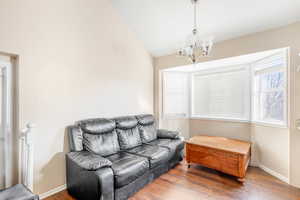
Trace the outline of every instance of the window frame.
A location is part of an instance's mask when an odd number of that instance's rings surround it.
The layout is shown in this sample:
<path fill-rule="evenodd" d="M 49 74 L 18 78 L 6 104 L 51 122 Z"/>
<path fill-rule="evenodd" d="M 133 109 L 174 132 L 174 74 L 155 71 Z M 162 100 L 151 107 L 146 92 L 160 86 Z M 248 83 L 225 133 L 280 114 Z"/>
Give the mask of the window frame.
<path fill-rule="evenodd" d="M 272 57 L 279 54 L 283 54 L 284 56 L 283 60 L 285 64 L 281 67 L 276 66 L 276 65 L 269 67 L 265 68 L 267 69 L 271 69 L 271 71 L 275 72 L 279 72 L 280 71 L 284 72 L 283 89 L 276 89 L 270 90 L 267 92 L 277 91 L 281 91 L 283 90 L 284 99 L 283 112 L 283 119 L 282 121 L 276 120 L 262 120 L 257 117 L 257 113 L 255 105 L 256 99 L 256 92 L 254 87 L 255 85 L 255 80 L 256 76 L 255 73 L 261 70 L 256 70 L 255 67 L 255 63 L 260 61 L 257 61 L 251 64 L 251 117 L 251 122 L 258 125 L 269 126 L 279 128 L 288 128 L 289 126 L 289 117 L 288 115 L 289 105 L 289 56 L 289 50 L 288 48 L 280 52 L 269 56 L 262 59 L 267 59 L 268 57 Z M 259 104 L 257 109 L 261 109 L 261 105 Z"/>
<path fill-rule="evenodd" d="M 290 98 L 289 96 L 290 90 L 289 86 L 290 74 L 290 48 L 286 47 L 277 52 L 262 59 L 252 62 L 239 65 L 235 65 L 220 67 L 215 67 L 210 69 L 206 69 L 202 71 L 185 72 L 177 71 L 167 71 L 161 70 L 160 74 L 162 75 L 161 78 L 162 87 L 161 96 L 162 103 L 161 114 L 162 119 L 196 119 L 209 120 L 231 122 L 247 123 L 255 125 L 259 125 L 263 126 L 279 128 L 287 128 L 290 126 L 289 121 Z M 237 118 L 210 116 L 203 116 L 194 114 L 193 110 L 194 104 L 193 102 L 194 98 L 194 92 L 193 94 L 194 86 L 194 76 L 198 74 L 209 73 L 223 72 L 232 70 L 234 68 L 238 68 L 242 66 L 248 67 L 248 99 L 248 110 L 247 119 Z M 254 84 L 255 74 L 256 70 L 254 65 L 260 61 L 261 61 L 277 54 L 282 54 L 284 63 L 283 67 L 280 67 L 284 74 L 284 86 L 283 90 L 284 100 L 284 112 L 283 121 L 260 120 L 259 121 L 255 115 L 255 97 Z M 170 73 L 182 73 L 187 75 L 187 92 L 186 90 L 187 98 L 187 110 L 185 116 L 181 115 L 166 115 L 165 112 L 165 81 L 164 74 L 165 72 Z M 273 68 L 270 66 L 266 66 L 265 69 Z"/>
<path fill-rule="evenodd" d="M 189 107 L 190 90 L 189 89 L 189 73 L 185 72 L 167 71 L 162 71 L 162 119 L 185 119 L 190 118 Z M 172 74 L 170 73 L 177 74 L 184 74 L 186 77 L 186 88 L 184 93 L 187 95 L 186 100 L 188 105 L 185 107 L 187 107 L 185 113 L 177 114 L 167 114 L 165 110 L 166 108 L 166 96 L 165 98 L 166 92 L 165 94 L 166 88 L 166 80 L 165 76 L 167 73 Z"/>
<path fill-rule="evenodd" d="M 239 65 L 222 67 L 218 67 L 211 69 L 204 70 L 200 72 L 194 72 L 190 74 L 190 111 L 189 111 L 191 120 L 192 119 L 196 119 L 213 120 L 223 121 L 244 122 L 250 122 L 251 120 L 251 72 L 249 64 L 243 64 Z M 234 71 L 238 71 L 240 70 L 246 70 L 247 74 L 248 80 L 246 81 L 247 91 L 245 95 L 245 101 L 244 103 L 249 105 L 246 109 L 245 118 L 224 117 L 212 116 L 198 115 L 194 113 L 194 91 L 193 93 L 194 87 L 194 77 L 198 75 L 211 74 L 220 73 L 224 73 Z"/>

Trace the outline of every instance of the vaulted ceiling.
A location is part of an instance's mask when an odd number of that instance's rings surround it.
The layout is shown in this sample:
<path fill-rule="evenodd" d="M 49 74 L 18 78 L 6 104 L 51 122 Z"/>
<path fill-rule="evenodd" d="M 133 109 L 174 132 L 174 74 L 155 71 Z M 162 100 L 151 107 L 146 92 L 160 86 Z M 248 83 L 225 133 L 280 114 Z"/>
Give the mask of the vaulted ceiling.
<path fill-rule="evenodd" d="M 200 27 L 201 34 L 206 35 L 213 35 L 216 42 L 270 29 L 286 25 L 300 20 L 300 0 L 200 0 L 198 19 Z M 120 13 L 123 19 L 144 43 L 147 50 L 154 56 L 160 56 L 174 53 L 183 43 L 187 35 L 191 33 L 193 22 L 193 8 L 190 0 L 110 0 Z"/>

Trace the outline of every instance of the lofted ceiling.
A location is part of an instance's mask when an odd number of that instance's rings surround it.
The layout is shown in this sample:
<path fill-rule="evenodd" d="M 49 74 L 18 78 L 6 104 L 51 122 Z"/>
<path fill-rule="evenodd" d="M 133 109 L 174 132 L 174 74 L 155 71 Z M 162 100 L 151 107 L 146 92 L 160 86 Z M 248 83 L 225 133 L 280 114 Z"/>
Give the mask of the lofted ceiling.
<path fill-rule="evenodd" d="M 300 0 L 222 0 L 200 0 L 198 19 L 199 23 L 199 30 L 203 36 L 213 35 L 216 42 L 270 29 L 286 25 L 300 20 Z M 143 41 L 146 48 L 154 57 L 161 56 L 174 53 L 184 42 L 187 35 L 191 33 L 193 22 L 193 8 L 190 0 L 111 0 L 114 6 L 119 12 L 124 20 L 137 35 L 138 38 Z"/>

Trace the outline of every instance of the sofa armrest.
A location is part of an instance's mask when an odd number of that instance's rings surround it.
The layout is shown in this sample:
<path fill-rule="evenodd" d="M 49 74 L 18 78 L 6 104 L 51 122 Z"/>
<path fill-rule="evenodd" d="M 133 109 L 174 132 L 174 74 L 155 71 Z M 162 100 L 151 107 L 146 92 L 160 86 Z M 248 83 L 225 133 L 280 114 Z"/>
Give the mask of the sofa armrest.
<path fill-rule="evenodd" d="M 110 167 L 112 164 L 109 160 L 99 155 L 91 153 L 87 151 L 82 151 L 80 152 L 72 152 L 68 153 L 68 157 L 79 166 L 83 169 L 88 170 L 96 170 L 105 167 Z"/>
<path fill-rule="evenodd" d="M 110 166 L 108 166 L 112 164 L 105 161 L 106 162 L 100 162 L 99 159 L 106 159 L 100 156 L 93 154 L 89 154 L 91 153 L 83 151 L 81 152 L 73 152 L 66 154 L 66 169 L 67 189 L 70 194 L 77 199 L 99 200 L 100 199 L 110 200 L 114 200 L 114 175 L 112 170 Z M 88 156 L 98 161 L 90 165 L 83 161 L 88 161 Z M 96 170 L 86 170 L 89 169 L 94 169 L 99 168 Z M 102 164 L 100 168 L 100 163 Z"/>
<path fill-rule="evenodd" d="M 175 139 L 179 139 L 180 135 L 179 137 L 179 132 L 175 131 L 171 131 L 163 129 L 159 129 L 158 128 L 157 133 L 158 138 L 162 138 Z"/>

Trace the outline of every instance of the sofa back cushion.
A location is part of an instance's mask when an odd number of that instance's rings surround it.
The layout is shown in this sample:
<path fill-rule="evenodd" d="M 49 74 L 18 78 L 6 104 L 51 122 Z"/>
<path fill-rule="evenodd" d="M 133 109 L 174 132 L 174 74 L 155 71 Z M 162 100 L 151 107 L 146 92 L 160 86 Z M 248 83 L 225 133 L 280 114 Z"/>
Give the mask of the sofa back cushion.
<path fill-rule="evenodd" d="M 85 133 L 96 134 L 96 135 L 99 134 L 110 132 L 116 128 L 116 123 L 112 120 L 104 118 L 97 118 L 93 119 L 90 119 L 84 120 L 77 122 L 77 123 Z"/>
<path fill-rule="evenodd" d="M 90 120 L 87 120 L 79 122 L 79 126 L 81 127 L 83 134 L 83 145 L 85 149 L 89 151 L 102 156 L 106 156 L 111 155 L 117 153 L 120 149 L 118 138 L 115 128 L 116 128 L 116 124 L 115 121 L 108 119 L 94 119 Z"/>
<path fill-rule="evenodd" d="M 142 143 L 138 128 L 138 123 L 137 119 L 133 116 L 127 116 L 125 117 L 119 117 L 114 119 L 116 123 L 116 129 L 119 141 L 120 149 L 123 150 L 133 148 L 142 144 Z"/>
<path fill-rule="evenodd" d="M 67 132 L 69 144 L 69 147 L 71 152 L 82 151 L 83 149 L 83 135 L 82 131 L 80 127 L 76 125 L 72 125 L 67 127 Z"/>
<path fill-rule="evenodd" d="M 147 143 L 152 141 L 156 139 L 157 139 L 157 131 L 155 125 L 155 120 L 153 116 L 154 115 L 139 115 L 135 117 L 137 118 L 139 125 L 139 129 L 141 137 L 143 143 Z"/>

